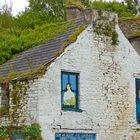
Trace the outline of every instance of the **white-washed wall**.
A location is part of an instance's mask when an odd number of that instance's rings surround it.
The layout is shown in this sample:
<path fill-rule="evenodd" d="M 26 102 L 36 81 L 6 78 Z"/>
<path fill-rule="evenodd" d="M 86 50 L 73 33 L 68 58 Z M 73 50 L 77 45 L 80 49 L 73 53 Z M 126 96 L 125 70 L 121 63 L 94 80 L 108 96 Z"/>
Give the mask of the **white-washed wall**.
<path fill-rule="evenodd" d="M 118 26 L 115 27 L 119 35 L 119 46 L 114 47 L 110 45 L 108 38 L 104 36 L 98 36 L 93 33 L 92 27 L 88 27 L 85 31 L 81 33 L 76 42 L 67 47 L 62 55 L 55 60 L 49 67 L 45 75 L 41 78 L 33 81 L 30 87 L 34 90 L 30 90 L 29 94 L 33 92 L 37 93 L 39 96 L 38 100 L 39 122 L 42 128 L 44 140 L 54 140 L 55 134 L 57 132 L 92 132 L 96 133 L 96 140 L 140 140 L 140 133 L 136 127 L 135 96 L 135 79 L 134 74 L 138 77 L 140 70 L 140 58 L 139 56 L 122 33 Z M 84 112 L 61 111 L 61 71 L 63 70 L 74 72 L 78 72 L 80 75 L 79 83 L 80 89 L 80 95 L 79 100 L 80 108 Z"/>
<path fill-rule="evenodd" d="M 54 140 L 55 134 L 57 132 L 72 132 L 76 133 L 80 132 L 87 133 L 96 133 L 96 140 L 140 140 L 140 131 L 138 131 L 139 128 L 136 123 L 135 92 L 135 77 L 140 77 L 140 57 L 122 33 L 118 26 L 115 27 L 119 35 L 119 45 L 115 47 L 110 45 L 110 38 L 103 36 L 99 36 L 94 33 L 92 28 L 90 25 L 86 30 L 81 33 L 76 42 L 67 47 L 65 50 L 48 68 L 45 75 L 41 78 L 29 81 L 28 84 L 28 88 L 26 92 L 26 98 L 21 96 L 23 101 L 21 110 L 18 110 L 20 115 L 19 118 L 19 124 L 28 124 L 36 122 L 39 122 L 42 128 L 42 133 L 45 140 Z M 61 111 L 61 70 L 72 72 L 77 72 L 80 74 L 79 83 L 79 108 L 83 110 L 83 112 L 66 111 Z M 23 85 L 27 83 L 24 82 L 24 81 L 19 83 Z M 12 86 L 11 89 L 12 92 Z"/>

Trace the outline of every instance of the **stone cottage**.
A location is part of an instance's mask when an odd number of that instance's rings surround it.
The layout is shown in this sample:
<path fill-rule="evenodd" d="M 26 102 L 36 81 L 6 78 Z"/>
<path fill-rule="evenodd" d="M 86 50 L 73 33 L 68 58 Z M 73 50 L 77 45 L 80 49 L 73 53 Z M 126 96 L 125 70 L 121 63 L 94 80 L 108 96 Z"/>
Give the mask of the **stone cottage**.
<path fill-rule="evenodd" d="M 39 123 L 41 127 L 44 140 L 140 140 L 140 56 L 132 46 L 122 32 L 117 23 L 117 16 L 114 14 L 105 12 L 100 15 L 97 11 L 91 10 L 86 10 L 82 11 L 71 6 L 68 10 L 68 20 L 74 19 L 74 27 L 72 27 L 55 39 L 51 40 L 47 43 L 28 50 L 20 54 L 15 58 L 12 59 L 1 66 L 0 75 L 7 77 L 10 71 L 17 73 L 17 77 L 8 83 L 1 83 L 0 93 L 1 97 L 1 105 L 9 104 L 10 108 L 7 123 L 18 126 L 31 124 L 35 122 Z M 106 19 L 110 26 L 115 29 L 118 35 L 118 44 L 112 46 L 112 39 L 104 34 L 100 35 L 95 30 L 95 23 L 99 17 L 105 17 L 100 21 Z M 62 44 L 76 31 L 79 26 L 86 26 L 85 30 L 81 32 L 76 41 L 62 48 Z M 26 77 L 22 77 L 18 74 L 31 72 L 36 71 L 34 78 L 27 74 Z M 6 122 L 6 118 L 1 118 L 1 121 Z"/>

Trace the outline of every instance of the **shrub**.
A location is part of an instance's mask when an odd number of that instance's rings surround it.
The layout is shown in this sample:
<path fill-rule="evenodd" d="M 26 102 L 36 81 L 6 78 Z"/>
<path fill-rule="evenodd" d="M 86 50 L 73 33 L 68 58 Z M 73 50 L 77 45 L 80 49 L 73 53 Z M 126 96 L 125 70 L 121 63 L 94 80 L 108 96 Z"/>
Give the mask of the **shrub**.
<path fill-rule="evenodd" d="M 91 3 L 90 6 L 91 8 L 96 9 L 99 11 L 106 11 L 118 13 L 118 16 L 121 17 L 127 17 L 134 16 L 136 13 L 136 9 L 134 5 L 133 8 L 122 3 L 116 2 L 115 1 L 111 2 L 96 1 L 95 1 Z"/>
<path fill-rule="evenodd" d="M 8 140 L 18 138 L 20 138 L 24 140 L 43 140 L 42 136 L 41 135 L 41 128 L 39 124 L 35 123 L 29 126 L 17 127 L 10 126 L 6 127 L 0 124 L 0 140 L 2 139 L 3 140 Z"/>
<path fill-rule="evenodd" d="M 112 45 L 114 45 L 118 44 L 118 35 L 116 31 L 114 30 L 112 33 Z"/>
<path fill-rule="evenodd" d="M 103 20 L 102 18 L 97 20 L 93 25 L 94 27 L 94 32 L 95 32 L 99 35 L 103 35 L 111 37 L 112 41 L 112 45 L 117 45 L 118 43 L 118 35 L 116 31 L 109 21 L 107 20 L 103 17 Z"/>

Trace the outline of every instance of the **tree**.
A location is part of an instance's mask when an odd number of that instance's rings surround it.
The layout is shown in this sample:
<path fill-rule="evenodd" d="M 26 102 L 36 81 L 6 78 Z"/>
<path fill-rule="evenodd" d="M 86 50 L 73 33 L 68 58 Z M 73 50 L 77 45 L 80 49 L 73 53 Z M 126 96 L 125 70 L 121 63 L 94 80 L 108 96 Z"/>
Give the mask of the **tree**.
<path fill-rule="evenodd" d="M 12 12 L 12 2 L 9 6 L 6 2 L 5 4 L 0 6 L 0 28 L 9 28 L 13 26 L 14 20 L 13 21 L 14 17 L 13 19 L 11 12 Z"/>
<path fill-rule="evenodd" d="M 81 1 L 84 5 L 89 6 L 89 0 L 81 0 Z"/>
<path fill-rule="evenodd" d="M 64 5 L 63 0 L 29 0 L 29 6 L 31 10 L 39 11 L 43 10 L 49 13 L 51 13 L 49 14 L 55 16 L 59 17 L 57 16 L 64 17 L 65 15 L 65 9 Z"/>
<path fill-rule="evenodd" d="M 6 14 L 11 15 L 12 9 L 12 2 L 10 0 L 10 5 L 7 5 L 9 4 L 5 2 L 5 4 L 1 5 L 0 3 L 0 14 Z"/>
<path fill-rule="evenodd" d="M 134 11 L 136 14 L 136 4 L 134 0 L 125 0 L 126 3 L 128 8 L 130 11 Z"/>

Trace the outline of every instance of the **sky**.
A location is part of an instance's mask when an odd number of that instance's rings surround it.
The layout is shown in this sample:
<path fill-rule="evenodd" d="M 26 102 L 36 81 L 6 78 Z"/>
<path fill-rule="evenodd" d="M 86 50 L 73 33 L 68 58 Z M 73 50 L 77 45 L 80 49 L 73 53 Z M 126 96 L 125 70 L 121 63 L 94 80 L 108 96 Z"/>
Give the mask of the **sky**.
<path fill-rule="evenodd" d="M 5 3 L 5 1 L 10 5 L 10 1 L 12 2 L 12 13 L 13 15 L 17 15 L 19 11 L 20 12 L 25 10 L 25 7 L 29 6 L 28 5 L 28 0 L 5 0 L 0 0 L 0 3 L 1 5 Z"/>
<path fill-rule="evenodd" d="M 25 7 L 29 6 L 28 5 L 28 0 L 5 0 L 0 0 L 0 4 L 4 4 L 5 2 L 6 1 L 10 6 L 10 1 L 12 2 L 12 13 L 13 15 L 17 15 L 19 11 L 20 12 L 25 10 Z M 111 0 L 103 0 L 106 1 L 113 1 Z M 123 1 L 121 0 L 116 0 L 119 1 Z M 90 0 L 92 1 L 94 0 Z M 140 1 L 140 0 L 137 0 L 139 1 Z"/>

